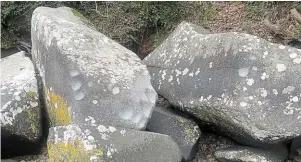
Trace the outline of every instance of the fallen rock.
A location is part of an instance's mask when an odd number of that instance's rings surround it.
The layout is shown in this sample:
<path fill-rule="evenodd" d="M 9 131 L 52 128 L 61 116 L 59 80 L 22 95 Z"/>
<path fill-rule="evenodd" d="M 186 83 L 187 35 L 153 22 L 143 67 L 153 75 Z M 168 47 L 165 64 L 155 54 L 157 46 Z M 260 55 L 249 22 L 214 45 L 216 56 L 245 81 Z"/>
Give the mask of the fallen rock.
<path fill-rule="evenodd" d="M 34 67 L 30 59 L 26 57 L 24 52 L 20 52 L 13 55 L 1 59 L 1 114 L 0 118 L 1 122 L 1 140 L 2 138 L 1 147 L 2 157 L 7 157 L 15 155 L 20 155 L 30 153 L 33 151 L 35 146 L 39 141 L 42 136 L 42 131 L 41 110 L 39 102 L 39 98 L 37 82 Z"/>
<path fill-rule="evenodd" d="M 237 145 L 236 143 L 227 138 L 216 134 L 208 133 L 203 133 L 200 138 L 198 152 L 196 158 L 191 162 L 217 162 L 217 161 L 214 155 L 217 150 L 219 150 L 229 148 Z"/>
<path fill-rule="evenodd" d="M 95 126 L 101 124 L 137 129 L 144 129 L 150 117 L 156 101 L 157 95 L 150 82 L 150 76 L 145 65 L 143 65 L 137 55 L 109 38 L 90 27 L 83 15 L 72 9 L 65 7 L 56 8 L 38 7 L 34 12 L 32 18 L 32 49 L 33 59 L 43 79 L 45 93 L 45 97 L 50 118 L 51 126 L 66 125 L 74 123 L 90 125 Z"/>
<path fill-rule="evenodd" d="M 283 162 L 287 157 L 288 153 L 287 149 L 283 148 L 276 148 L 275 150 L 271 151 L 263 150 L 250 147 L 244 147 L 240 146 L 242 147 L 237 147 L 229 148 L 217 151 L 215 154 L 215 156 L 219 162 L 268 162 Z"/>
<path fill-rule="evenodd" d="M 184 159 L 187 161 L 192 160 L 195 156 L 197 152 L 197 143 L 200 136 L 201 132 L 197 124 L 192 120 L 176 113 L 169 108 L 156 107 L 148 124 L 146 128 L 149 131 L 168 135 L 173 138 L 173 139 L 178 145 L 182 151 Z"/>
<path fill-rule="evenodd" d="M 73 161 L 120 161 L 139 162 L 143 161 L 148 162 L 160 161 L 169 162 L 179 162 L 181 159 L 181 152 L 178 146 L 169 136 L 150 132 L 139 131 L 131 129 L 130 130 L 108 126 L 99 125 L 98 127 L 84 126 L 84 127 L 73 124 L 66 126 L 59 126 L 51 128 L 50 129 L 48 140 L 48 149 L 49 161 L 62 161 L 66 160 Z"/>
<path fill-rule="evenodd" d="M 189 23 L 183 22 L 176 29 L 162 44 L 144 59 L 144 63 L 147 65 L 152 77 L 152 84 L 159 94 L 168 100 L 174 107 L 203 121 L 210 123 L 232 138 L 244 144 L 258 146 L 267 146 L 267 144 L 274 144 L 292 139 L 297 136 L 301 135 L 301 129 L 300 125 L 301 119 L 301 88 L 300 84 L 301 76 L 301 50 L 294 48 L 277 44 L 270 43 L 258 37 L 247 34 L 231 32 L 229 33 L 207 34 L 199 33 L 197 27 Z"/>

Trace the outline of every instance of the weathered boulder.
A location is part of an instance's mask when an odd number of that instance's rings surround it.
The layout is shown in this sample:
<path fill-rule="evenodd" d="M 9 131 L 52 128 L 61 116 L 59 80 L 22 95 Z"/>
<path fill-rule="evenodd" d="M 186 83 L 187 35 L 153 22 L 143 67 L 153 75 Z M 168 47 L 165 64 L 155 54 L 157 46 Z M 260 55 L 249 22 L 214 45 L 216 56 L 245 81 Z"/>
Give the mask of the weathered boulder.
<path fill-rule="evenodd" d="M 140 131 L 129 129 L 117 128 L 109 126 L 99 125 L 97 127 L 85 126 L 84 127 L 73 124 L 66 126 L 59 126 L 51 128 L 50 129 L 48 140 L 48 149 L 49 161 L 63 161 L 67 160 L 72 161 L 114 161 L 139 162 L 143 161 L 148 162 L 160 161 L 169 162 L 179 162 L 181 159 L 181 152 L 177 144 L 169 136 L 150 132 Z"/>
<path fill-rule="evenodd" d="M 194 121 L 190 119 L 180 115 L 168 108 L 156 107 L 153 112 L 152 116 L 146 128 L 149 131 L 168 135 L 173 138 L 173 139 L 178 145 L 182 151 L 184 159 L 187 161 L 192 160 L 195 156 L 197 152 L 197 143 L 200 136 L 201 132 L 198 126 Z"/>
<path fill-rule="evenodd" d="M 0 118 L 1 124 L 1 140 L 2 138 L 1 147 L 2 157 L 16 155 L 25 153 L 29 153 L 33 150 L 27 148 L 33 147 L 40 139 L 42 135 L 42 131 L 41 110 L 39 102 L 39 98 L 37 82 L 34 67 L 30 59 L 26 57 L 24 52 L 19 52 L 19 53 L 9 56 L 5 58 L 1 59 L 1 114 Z"/>
<path fill-rule="evenodd" d="M 281 149 L 277 148 L 274 150 L 263 150 L 250 147 L 246 147 L 240 146 L 242 147 L 236 147 L 224 149 L 219 151 L 215 152 L 215 156 L 219 162 L 282 162 L 287 158 L 288 152 L 284 147 L 280 148 Z"/>
<path fill-rule="evenodd" d="M 159 94 L 163 96 L 175 107 L 206 122 L 210 123 L 214 125 L 234 139 L 248 145 L 262 146 L 268 144 L 272 144 L 291 139 L 301 134 L 301 126 L 300 128 L 301 116 L 301 50 L 294 48 L 277 44 L 270 43 L 258 37 L 247 34 L 231 32 L 233 33 L 203 34 L 198 32 L 197 26 L 183 22 L 176 29 L 160 46 L 144 59 L 144 63 L 147 65 L 152 77 L 152 84 Z"/>
<path fill-rule="evenodd" d="M 90 27 L 84 17 L 76 11 L 66 7 L 55 8 L 39 7 L 34 12 L 32 18 L 32 49 L 33 59 L 43 79 L 47 104 L 47 108 L 50 118 L 51 126 L 66 125 L 73 123 L 83 123 L 94 126 L 101 124 L 137 129 L 144 129 L 150 117 L 155 104 L 157 95 L 150 82 L 150 76 L 145 65 L 142 64 L 140 59 L 134 53 Z"/>

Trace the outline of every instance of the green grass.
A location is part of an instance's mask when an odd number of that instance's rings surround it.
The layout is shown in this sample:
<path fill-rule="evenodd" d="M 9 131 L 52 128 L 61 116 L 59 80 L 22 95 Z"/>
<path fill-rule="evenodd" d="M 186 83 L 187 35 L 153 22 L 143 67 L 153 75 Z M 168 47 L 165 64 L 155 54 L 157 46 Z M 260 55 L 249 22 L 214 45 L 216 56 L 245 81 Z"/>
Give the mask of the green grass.
<path fill-rule="evenodd" d="M 249 19 L 256 19 L 260 18 L 264 15 L 265 11 L 266 10 L 268 6 L 268 2 L 260 1 L 258 2 L 247 2 L 245 9 L 245 17 Z"/>

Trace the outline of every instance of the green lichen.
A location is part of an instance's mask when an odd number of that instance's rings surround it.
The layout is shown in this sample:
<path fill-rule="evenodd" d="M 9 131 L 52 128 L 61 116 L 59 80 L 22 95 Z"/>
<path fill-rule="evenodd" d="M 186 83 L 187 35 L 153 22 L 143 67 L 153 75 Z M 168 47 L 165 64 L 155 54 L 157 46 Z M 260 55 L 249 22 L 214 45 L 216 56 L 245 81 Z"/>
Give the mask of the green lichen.
<path fill-rule="evenodd" d="M 70 10 L 72 11 L 73 15 L 78 17 L 82 19 L 88 19 L 82 15 L 84 14 L 82 14 L 76 10 L 74 9 Z"/>
<path fill-rule="evenodd" d="M 190 128 L 189 128 L 185 130 L 185 134 L 189 137 L 193 137 L 194 135 L 194 131 Z"/>
<path fill-rule="evenodd" d="M 36 134 L 38 132 L 38 128 L 37 127 L 39 126 L 36 126 L 36 123 L 38 123 L 37 120 L 37 114 L 36 114 L 33 112 L 31 112 L 35 110 L 31 110 L 29 109 L 27 110 L 26 111 L 28 116 L 27 120 L 29 124 L 30 122 L 30 126 L 29 127 L 34 134 Z"/>
<path fill-rule="evenodd" d="M 185 120 L 181 118 L 180 117 L 179 121 L 182 126 L 185 122 Z"/>
<path fill-rule="evenodd" d="M 103 159 L 103 152 L 101 148 L 97 148 L 87 151 L 84 149 L 84 145 L 83 141 L 78 138 L 74 139 L 76 140 L 69 140 L 68 143 L 60 142 L 52 143 L 48 143 L 47 147 L 48 151 L 49 158 L 49 162 L 58 162 L 62 161 L 67 162 L 83 162 L 90 161 L 90 157 L 92 156 L 96 156 L 98 160 L 99 159 Z"/>
<path fill-rule="evenodd" d="M 47 100 L 46 99 L 47 105 L 47 109 L 49 114 L 50 120 L 52 126 L 56 126 L 60 125 L 60 126 L 64 125 L 68 125 L 72 123 L 72 121 L 71 112 L 69 111 L 67 101 L 62 97 L 54 92 L 49 91 L 49 89 L 45 87 L 46 96 Z"/>
<path fill-rule="evenodd" d="M 37 93 L 32 91 L 28 91 L 30 92 L 27 92 L 27 96 L 28 96 L 32 98 L 33 98 L 37 97 Z"/>

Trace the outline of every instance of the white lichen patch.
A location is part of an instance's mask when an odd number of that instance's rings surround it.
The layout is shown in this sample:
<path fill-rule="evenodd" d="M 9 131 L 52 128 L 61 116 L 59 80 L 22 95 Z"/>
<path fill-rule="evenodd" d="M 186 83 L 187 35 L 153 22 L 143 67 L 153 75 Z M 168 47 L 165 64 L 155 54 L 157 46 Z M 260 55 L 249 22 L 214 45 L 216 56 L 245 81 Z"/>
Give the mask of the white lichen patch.
<path fill-rule="evenodd" d="M 278 71 L 278 72 L 282 72 L 286 70 L 286 66 L 283 64 L 277 64 L 276 67 Z"/>
<path fill-rule="evenodd" d="M 94 117 L 88 116 L 89 117 L 85 118 L 85 121 L 89 123 L 89 125 L 94 126 L 96 126 L 95 122 L 96 124 L 96 119 L 95 121 Z"/>
<path fill-rule="evenodd" d="M 247 103 L 245 102 L 240 102 L 240 106 L 242 107 L 246 107 L 247 105 Z"/>
<path fill-rule="evenodd" d="M 294 86 L 289 86 L 285 88 L 284 88 L 282 92 L 282 94 L 289 94 L 296 89 L 295 88 Z"/>
<path fill-rule="evenodd" d="M 91 101 L 94 103 L 92 104 L 97 104 L 99 102 L 96 100 Z"/>
<path fill-rule="evenodd" d="M 291 101 L 296 102 L 300 101 L 299 100 L 298 96 L 294 96 L 291 100 Z"/>
<path fill-rule="evenodd" d="M 254 84 L 254 79 L 250 78 L 251 79 L 246 79 L 248 85 L 251 86 Z"/>
<path fill-rule="evenodd" d="M 277 47 L 280 49 L 285 49 L 285 46 L 281 45 Z"/>
<path fill-rule="evenodd" d="M 266 72 L 265 72 L 263 73 L 262 74 L 261 79 L 264 80 L 268 78 L 269 78 L 269 74 L 268 76 Z"/>
<path fill-rule="evenodd" d="M 186 75 L 188 73 L 189 69 L 187 68 L 186 68 L 182 71 L 182 75 Z"/>
<path fill-rule="evenodd" d="M 295 58 L 293 61 L 294 63 L 299 64 L 301 63 L 301 57 L 299 58 Z"/>
<path fill-rule="evenodd" d="M 278 93 L 277 89 L 273 89 L 272 91 L 274 95 L 278 95 Z"/>
<path fill-rule="evenodd" d="M 120 93 L 120 91 L 119 87 L 114 87 L 112 91 L 113 95 L 116 95 Z"/>
<path fill-rule="evenodd" d="M 105 127 L 107 126 L 99 125 L 97 128 L 97 129 L 99 132 L 101 136 L 101 139 L 106 140 L 108 140 L 110 138 L 110 134 L 116 131 L 116 128 L 114 127 L 108 126 L 108 128 Z"/>
<path fill-rule="evenodd" d="M 246 77 L 249 73 L 249 68 L 242 68 L 238 70 L 238 73 L 240 77 Z"/>
<path fill-rule="evenodd" d="M 289 57 L 293 59 L 297 57 L 297 53 L 292 53 L 288 56 L 291 56 Z"/>
<path fill-rule="evenodd" d="M 267 90 L 266 90 L 263 88 L 259 88 L 261 94 L 260 95 L 265 98 L 265 96 L 266 98 L 268 94 Z"/>
<path fill-rule="evenodd" d="M 173 76 L 171 74 L 168 80 L 168 82 L 172 82 L 173 78 Z"/>

